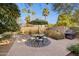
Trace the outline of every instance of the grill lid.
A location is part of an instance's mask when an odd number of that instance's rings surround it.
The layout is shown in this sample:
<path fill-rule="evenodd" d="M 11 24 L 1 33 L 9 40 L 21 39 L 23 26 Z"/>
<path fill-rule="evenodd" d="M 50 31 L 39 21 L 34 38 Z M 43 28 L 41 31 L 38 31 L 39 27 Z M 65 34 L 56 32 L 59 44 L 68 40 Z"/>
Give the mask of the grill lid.
<path fill-rule="evenodd" d="M 66 31 L 65 34 L 75 34 L 75 31 L 71 29 L 70 29 Z"/>

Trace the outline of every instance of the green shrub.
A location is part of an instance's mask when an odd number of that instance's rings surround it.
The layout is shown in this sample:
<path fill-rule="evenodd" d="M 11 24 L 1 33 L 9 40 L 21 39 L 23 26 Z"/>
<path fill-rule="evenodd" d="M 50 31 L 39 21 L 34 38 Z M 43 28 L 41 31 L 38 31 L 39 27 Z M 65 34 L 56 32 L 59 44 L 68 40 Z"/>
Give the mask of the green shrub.
<path fill-rule="evenodd" d="M 3 34 L 1 39 L 0 37 L 0 41 L 8 39 L 10 39 L 12 35 L 10 34 Z"/>
<path fill-rule="evenodd" d="M 48 28 L 50 28 L 54 26 L 54 24 L 48 24 Z"/>
<path fill-rule="evenodd" d="M 20 31 L 18 31 L 17 34 L 22 34 L 22 32 Z"/>
<path fill-rule="evenodd" d="M 3 38 L 8 38 L 6 39 L 11 38 L 12 35 L 10 34 L 6 34 L 6 36 L 5 34 Z"/>
<path fill-rule="evenodd" d="M 77 45 L 72 45 L 69 47 L 67 49 L 76 55 L 78 55 L 79 57 L 79 44 L 75 44 Z"/>
<path fill-rule="evenodd" d="M 9 40 L 11 36 L 12 35 L 7 35 L 3 36 L 1 39 L 0 37 L 0 41 L 5 40 Z"/>
<path fill-rule="evenodd" d="M 57 40 L 62 39 L 64 39 L 64 34 L 62 32 L 55 30 L 47 30 L 45 34 L 49 37 L 50 37 Z"/>

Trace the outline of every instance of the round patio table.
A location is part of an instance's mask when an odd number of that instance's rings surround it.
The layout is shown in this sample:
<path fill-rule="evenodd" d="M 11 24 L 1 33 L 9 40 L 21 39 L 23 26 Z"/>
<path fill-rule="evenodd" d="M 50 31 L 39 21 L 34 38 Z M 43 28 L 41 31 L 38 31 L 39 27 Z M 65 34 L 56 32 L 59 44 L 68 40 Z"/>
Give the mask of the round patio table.
<path fill-rule="evenodd" d="M 40 47 L 41 46 L 44 44 L 44 38 L 43 40 L 44 34 L 34 34 L 32 35 L 33 37 L 33 42 L 34 46 Z"/>
<path fill-rule="evenodd" d="M 47 41 L 47 38 L 43 35 L 45 34 L 33 34 L 31 38 L 30 39 L 32 45 L 37 47 L 41 47 L 45 45 Z"/>
<path fill-rule="evenodd" d="M 47 36 L 46 38 L 44 34 L 35 34 L 31 36 L 28 40 L 28 41 L 30 45 L 30 46 L 35 47 L 41 47 L 45 46 L 49 44 L 49 39 L 48 41 Z"/>

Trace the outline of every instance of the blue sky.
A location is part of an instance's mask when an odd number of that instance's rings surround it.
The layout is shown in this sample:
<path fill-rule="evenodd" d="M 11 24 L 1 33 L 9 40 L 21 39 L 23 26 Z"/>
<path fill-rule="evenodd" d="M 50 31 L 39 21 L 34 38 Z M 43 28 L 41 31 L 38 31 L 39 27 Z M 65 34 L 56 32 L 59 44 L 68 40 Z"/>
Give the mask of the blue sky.
<path fill-rule="evenodd" d="M 34 20 L 36 18 L 44 19 L 44 15 L 43 17 L 42 12 L 43 8 L 47 7 L 48 8 L 50 12 L 48 17 L 47 18 L 48 22 L 52 24 L 55 24 L 57 21 L 58 16 L 57 12 L 52 11 L 51 6 L 52 8 L 51 4 L 50 4 L 46 6 L 46 4 L 40 4 L 42 5 L 41 7 L 39 3 L 35 3 L 34 5 L 33 3 L 32 10 L 35 11 L 35 15 L 31 17 L 33 18 L 30 20 Z M 26 7 L 24 3 L 19 3 L 17 4 L 21 12 L 20 11 L 21 14 L 21 18 L 20 16 L 21 20 L 21 23 L 24 24 L 25 22 L 25 18 L 28 14 L 27 13 L 23 13 L 22 10 L 23 8 L 27 8 Z"/>

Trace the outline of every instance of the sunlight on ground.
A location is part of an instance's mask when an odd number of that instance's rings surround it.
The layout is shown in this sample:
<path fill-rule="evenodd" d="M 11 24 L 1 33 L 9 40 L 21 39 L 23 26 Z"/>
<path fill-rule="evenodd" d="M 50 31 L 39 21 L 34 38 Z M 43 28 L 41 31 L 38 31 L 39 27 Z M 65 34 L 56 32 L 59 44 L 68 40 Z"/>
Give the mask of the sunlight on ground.
<path fill-rule="evenodd" d="M 11 42 L 8 40 L 2 40 L 4 41 L 0 42 L 0 46 L 1 45 L 9 44 Z"/>
<path fill-rule="evenodd" d="M 26 39 L 20 39 L 22 40 L 17 40 L 17 43 L 21 43 L 27 41 Z"/>

